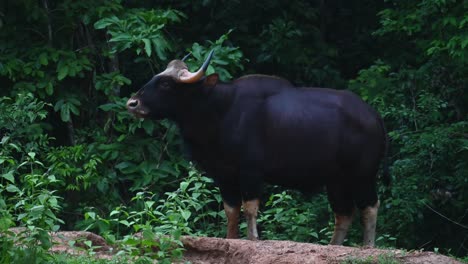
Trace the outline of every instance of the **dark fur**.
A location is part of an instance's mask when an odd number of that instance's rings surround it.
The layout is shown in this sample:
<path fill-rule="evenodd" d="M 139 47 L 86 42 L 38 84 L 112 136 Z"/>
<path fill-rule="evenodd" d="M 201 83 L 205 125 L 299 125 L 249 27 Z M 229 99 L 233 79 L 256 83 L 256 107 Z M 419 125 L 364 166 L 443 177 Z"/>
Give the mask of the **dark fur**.
<path fill-rule="evenodd" d="M 229 84 L 217 83 L 217 75 L 211 75 L 195 84 L 178 84 L 171 77 L 157 76 L 144 86 L 133 98 L 141 100 L 139 106 L 149 111 L 148 117 L 155 119 L 168 118 L 176 122 L 191 153 L 191 157 L 214 179 L 220 188 L 224 201 L 233 206 L 239 206 L 241 201 L 259 198 L 263 182 L 274 184 L 307 192 L 311 192 L 326 185 L 329 200 L 335 213 L 349 215 L 355 206 L 361 209 L 367 206 L 375 205 L 377 201 L 376 184 L 376 176 L 381 159 L 385 156 L 387 141 L 385 129 L 379 114 L 352 92 L 320 88 L 296 88 L 284 79 L 258 75 L 243 77 Z"/>

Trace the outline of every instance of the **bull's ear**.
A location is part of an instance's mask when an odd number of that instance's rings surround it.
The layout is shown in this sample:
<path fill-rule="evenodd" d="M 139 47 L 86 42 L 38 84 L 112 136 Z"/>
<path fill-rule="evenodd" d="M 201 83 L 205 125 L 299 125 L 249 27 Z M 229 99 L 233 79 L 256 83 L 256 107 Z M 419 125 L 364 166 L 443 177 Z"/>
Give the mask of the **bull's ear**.
<path fill-rule="evenodd" d="M 206 87 L 213 87 L 217 84 L 219 79 L 219 75 L 215 73 L 208 76 L 204 79 L 203 85 Z"/>

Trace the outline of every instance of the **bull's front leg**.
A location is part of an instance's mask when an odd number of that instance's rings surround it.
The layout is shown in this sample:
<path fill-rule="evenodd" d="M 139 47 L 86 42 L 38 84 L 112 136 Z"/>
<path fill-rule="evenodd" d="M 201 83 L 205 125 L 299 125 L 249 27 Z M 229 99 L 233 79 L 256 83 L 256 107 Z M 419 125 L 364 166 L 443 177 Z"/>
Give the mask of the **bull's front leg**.
<path fill-rule="evenodd" d="M 238 233 L 238 229 L 240 210 L 240 205 L 232 206 L 230 205 L 226 202 L 224 202 L 224 208 L 227 219 L 227 233 L 226 238 L 231 239 L 235 239 L 239 237 Z"/>
<path fill-rule="evenodd" d="M 221 178 L 218 182 L 221 194 L 223 200 L 224 210 L 226 215 L 227 221 L 227 225 L 226 238 L 230 239 L 234 239 L 239 238 L 238 229 L 239 219 L 242 199 L 241 198 L 240 188 L 237 180 L 235 176 Z"/>
<path fill-rule="evenodd" d="M 260 197 L 261 193 L 263 176 L 262 172 L 253 166 L 247 166 L 241 172 L 241 177 L 240 175 L 241 182 L 240 186 L 243 204 L 244 215 L 246 216 L 247 224 L 247 238 L 250 240 L 259 240 L 259 235 L 257 229 L 257 218 L 258 214 Z M 255 165 L 259 164 L 257 161 Z"/>

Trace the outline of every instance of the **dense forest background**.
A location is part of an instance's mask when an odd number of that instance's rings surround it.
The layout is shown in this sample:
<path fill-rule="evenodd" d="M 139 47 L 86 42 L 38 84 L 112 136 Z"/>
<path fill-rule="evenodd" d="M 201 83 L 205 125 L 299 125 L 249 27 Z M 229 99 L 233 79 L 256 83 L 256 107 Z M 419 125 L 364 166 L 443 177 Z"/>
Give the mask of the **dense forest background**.
<path fill-rule="evenodd" d="M 166 260 L 181 253 L 162 240 L 150 240 L 159 234 L 171 234 L 175 241 L 180 234 L 223 236 L 225 219 L 220 196 L 212 181 L 183 157 L 176 127 L 168 121 L 157 122 L 134 119 L 125 109 L 125 100 L 155 74 L 163 70 L 169 61 L 193 52 L 187 64 L 193 69 L 197 68 L 212 48 L 216 52 L 208 72 L 218 72 L 225 82 L 248 73 L 270 74 L 284 77 L 296 84 L 352 90 L 376 108 L 384 118 L 389 133 L 392 186 L 379 188 L 381 207 L 379 212 L 377 246 L 431 250 L 466 258 L 468 250 L 468 0 L 379 1 L 369 0 L 252 1 L 226 0 L 183 1 L 115 0 L 2 0 L 0 4 L 0 251 L 1 263 L 32 257 L 39 261 L 48 257 L 45 251 L 50 245 L 49 230 L 89 230 L 99 233 L 111 242 L 123 242 L 126 254 L 142 254 L 132 233 L 143 232 L 147 248 L 158 246 L 161 250 L 155 255 L 146 251 L 149 258 Z M 259 219 L 262 239 L 282 239 L 327 244 L 333 230 L 333 218 L 324 194 L 312 197 L 269 185 Z M 353 245 L 361 240 L 359 220 L 355 220 L 346 244 Z M 19 238 L 8 230 L 12 227 L 27 227 L 28 238 Z"/>

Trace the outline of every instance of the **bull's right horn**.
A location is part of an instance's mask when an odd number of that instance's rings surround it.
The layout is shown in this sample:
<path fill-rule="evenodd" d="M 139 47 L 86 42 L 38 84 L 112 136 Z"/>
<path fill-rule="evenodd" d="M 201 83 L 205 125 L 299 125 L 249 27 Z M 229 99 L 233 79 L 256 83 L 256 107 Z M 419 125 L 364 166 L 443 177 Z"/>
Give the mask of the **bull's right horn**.
<path fill-rule="evenodd" d="M 214 50 L 212 50 L 209 54 L 207 58 L 201 67 L 197 72 L 193 73 L 190 72 L 185 70 L 181 71 L 179 77 L 179 81 L 183 83 L 193 83 L 199 81 L 204 75 L 209 65 L 209 64 L 214 52 Z"/>

